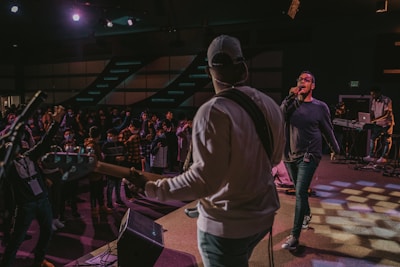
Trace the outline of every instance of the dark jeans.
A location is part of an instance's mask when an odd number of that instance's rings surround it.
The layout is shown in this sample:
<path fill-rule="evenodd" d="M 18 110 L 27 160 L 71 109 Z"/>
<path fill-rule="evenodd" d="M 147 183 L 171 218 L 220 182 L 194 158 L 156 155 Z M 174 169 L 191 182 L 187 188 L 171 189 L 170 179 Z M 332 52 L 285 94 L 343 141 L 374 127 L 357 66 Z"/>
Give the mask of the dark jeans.
<path fill-rule="evenodd" d="M 371 136 L 369 142 L 369 147 L 370 149 L 369 156 L 374 157 L 375 154 L 377 149 L 377 144 L 380 139 L 384 140 L 383 141 L 383 146 L 382 150 L 379 155 L 375 155 L 378 157 L 387 157 L 390 151 L 392 144 L 392 138 L 393 126 L 382 127 L 376 125 L 372 128 L 371 132 Z"/>
<path fill-rule="evenodd" d="M 237 239 L 225 238 L 212 235 L 208 233 L 198 230 L 198 246 L 205 267 L 223 267 L 227 266 L 232 267 L 244 267 L 249 266 L 248 261 L 256 245 L 262 240 L 269 230 L 268 229 L 259 233 L 249 237 Z"/>
<path fill-rule="evenodd" d="M 303 220 L 305 215 L 310 215 L 310 209 L 308 199 L 308 190 L 310 186 L 312 179 L 319 162 L 312 157 L 311 157 L 309 162 L 304 162 L 302 157 L 292 162 L 284 162 L 289 175 L 294 184 L 295 189 L 296 193 L 295 214 L 294 219 L 294 225 L 292 229 L 291 234 L 297 238 L 299 238 L 301 232 Z"/>
<path fill-rule="evenodd" d="M 97 207 L 97 205 L 100 207 L 104 206 L 104 188 L 103 179 L 99 179 L 101 180 L 91 181 L 89 182 L 90 200 L 92 209 Z"/>
<path fill-rule="evenodd" d="M 52 212 L 50 203 L 47 197 L 36 201 L 17 206 L 14 229 L 12 233 L 9 242 L 6 247 L 0 266 L 5 267 L 13 266 L 17 251 L 24 240 L 26 234 L 34 218 L 38 221 L 40 228 L 40 235 L 34 251 L 35 258 L 35 262 L 41 262 L 44 260 L 46 251 L 50 241 L 52 232 Z"/>
<path fill-rule="evenodd" d="M 121 197 L 121 180 L 120 178 L 116 178 L 111 176 L 107 176 L 107 206 L 110 208 L 114 207 L 113 206 L 113 197 L 112 199 L 114 188 L 115 188 L 116 201 L 118 202 L 122 202 Z"/>
<path fill-rule="evenodd" d="M 62 195 L 63 191 L 62 190 L 63 183 L 60 179 L 54 178 L 56 179 L 52 179 L 52 184 L 48 189 L 49 199 L 52 206 L 53 217 L 55 218 L 55 219 L 60 217 L 61 210 L 62 210 L 64 205 L 65 205 Z"/>
<path fill-rule="evenodd" d="M 61 188 L 62 192 L 62 201 L 60 209 L 60 218 L 64 218 L 65 209 L 66 201 L 70 201 L 70 205 L 72 212 L 77 212 L 77 201 L 79 185 L 79 180 L 77 179 L 75 180 L 74 180 L 63 183 Z"/>

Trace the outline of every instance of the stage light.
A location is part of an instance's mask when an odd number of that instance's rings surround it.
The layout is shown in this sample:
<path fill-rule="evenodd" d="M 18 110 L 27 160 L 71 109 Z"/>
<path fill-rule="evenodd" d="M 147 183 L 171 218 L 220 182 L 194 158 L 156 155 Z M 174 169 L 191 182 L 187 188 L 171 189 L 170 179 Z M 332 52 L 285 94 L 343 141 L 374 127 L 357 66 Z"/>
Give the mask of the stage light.
<path fill-rule="evenodd" d="M 72 16 L 72 20 L 78 22 L 80 19 L 80 15 L 78 13 L 74 13 Z"/>
<path fill-rule="evenodd" d="M 110 20 L 105 18 L 101 18 L 100 17 L 99 22 L 103 27 L 112 28 L 114 25 L 113 21 Z"/>
<path fill-rule="evenodd" d="M 19 9 L 18 5 L 14 4 L 15 5 L 12 5 L 10 10 L 11 10 L 12 13 L 16 13 L 20 10 Z"/>
<path fill-rule="evenodd" d="M 288 13 L 287 13 L 289 17 L 292 17 L 290 18 L 294 19 L 296 15 L 299 10 L 300 2 L 299 0 L 292 0 L 291 5 L 289 7 Z"/>
<path fill-rule="evenodd" d="M 128 18 L 127 23 L 129 26 L 133 26 L 135 23 L 135 19 L 133 18 Z"/>

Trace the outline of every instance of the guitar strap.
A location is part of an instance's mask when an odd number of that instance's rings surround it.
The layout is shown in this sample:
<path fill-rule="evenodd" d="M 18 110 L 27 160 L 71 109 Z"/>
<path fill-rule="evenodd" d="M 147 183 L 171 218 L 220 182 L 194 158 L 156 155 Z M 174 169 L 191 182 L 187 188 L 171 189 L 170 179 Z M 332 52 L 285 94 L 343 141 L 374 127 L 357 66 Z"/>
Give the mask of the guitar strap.
<path fill-rule="evenodd" d="M 250 97 L 246 94 L 239 90 L 232 88 L 233 89 L 224 90 L 215 95 L 215 97 L 223 97 L 228 98 L 232 100 L 241 106 L 249 115 L 252 119 L 255 125 L 256 130 L 263 145 L 268 157 L 271 159 L 272 154 L 272 150 L 273 138 L 271 132 L 270 125 L 266 123 L 265 117 L 260 109 Z"/>

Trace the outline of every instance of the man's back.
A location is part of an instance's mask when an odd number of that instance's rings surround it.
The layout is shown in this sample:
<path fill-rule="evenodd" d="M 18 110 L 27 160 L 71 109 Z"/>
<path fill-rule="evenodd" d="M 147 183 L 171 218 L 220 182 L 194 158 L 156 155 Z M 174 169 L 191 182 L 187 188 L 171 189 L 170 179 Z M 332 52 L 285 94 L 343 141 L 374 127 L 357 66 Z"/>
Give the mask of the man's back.
<path fill-rule="evenodd" d="M 275 189 L 274 180 L 271 173 L 272 166 L 280 162 L 284 145 L 283 120 L 280 108 L 272 99 L 261 92 L 249 87 L 239 87 L 238 89 L 248 94 L 262 110 L 272 131 L 273 143 L 272 163 L 268 157 L 257 133 L 253 121 L 243 108 L 229 99 L 221 98 L 213 98 L 202 106 L 197 112 L 193 130 L 193 164 L 189 171 L 192 175 L 202 177 L 208 186 L 209 196 L 201 200 L 200 213 L 204 215 L 199 218 L 199 228 L 216 235 L 223 229 L 225 237 L 236 238 L 245 236 L 259 231 L 267 225 L 272 225 L 272 220 L 275 212 L 279 207 L 279 201 Z M 254 226 L 251 228 L 238 226 L 247 224 Z M 256 217 L 260 224 L 254 223 Z M 223 225 L 221 230 L 221 221 Z"/>

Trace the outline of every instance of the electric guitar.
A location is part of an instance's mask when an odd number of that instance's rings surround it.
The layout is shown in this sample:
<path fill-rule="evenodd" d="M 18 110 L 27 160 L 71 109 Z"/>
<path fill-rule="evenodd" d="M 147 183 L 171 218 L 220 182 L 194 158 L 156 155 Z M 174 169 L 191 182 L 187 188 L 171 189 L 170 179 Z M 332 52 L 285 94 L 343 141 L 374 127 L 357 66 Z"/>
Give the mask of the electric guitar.
<path fill-rule="evenodd" d="M 132 167 L 132 168 L 121 166 L 100 161 L 99 162 L 94 154 L 88 153 L 60 152 L 50 152 L 41 157 L 41 164 L 46 169 L 53 169 L 60 168 L 63 172 L 62 181 L 69 181 L 82 178 L 93 172 L 120 178 L 124 178 L 137 187 L 143 189 L 146 182 L 149 181 L 154 181 L 166 177 L 161 175 L 152 173 L 139 171 Z"/>

